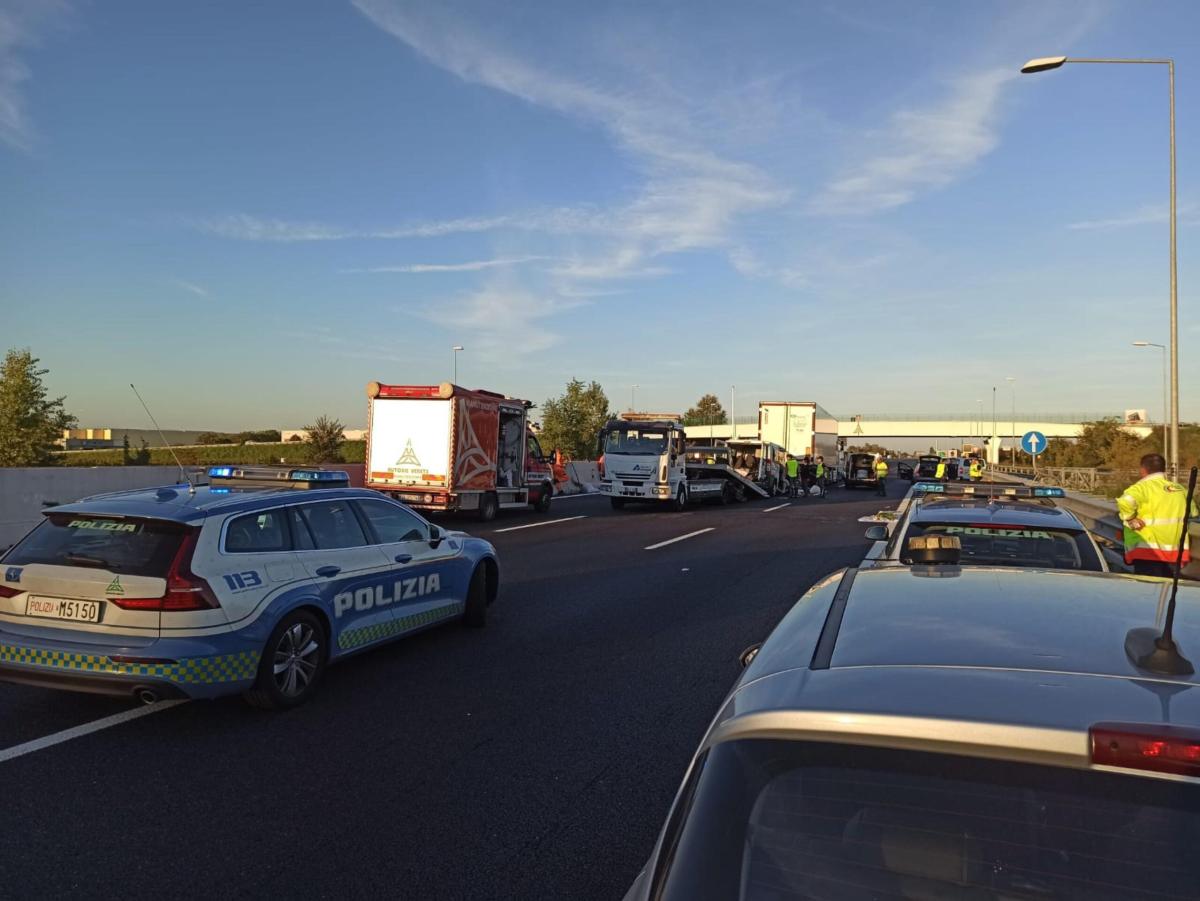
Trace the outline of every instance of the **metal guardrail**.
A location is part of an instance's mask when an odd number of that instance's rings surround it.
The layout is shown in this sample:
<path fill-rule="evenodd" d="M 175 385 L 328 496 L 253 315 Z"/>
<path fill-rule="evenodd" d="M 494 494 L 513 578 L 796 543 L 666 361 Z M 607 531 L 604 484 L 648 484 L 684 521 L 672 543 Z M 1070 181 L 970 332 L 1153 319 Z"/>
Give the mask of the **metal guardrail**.
<path fill-rule="evenodd" d="M 990 467 L 990 471 L 1016 476 L 1028 481 L 1040 484 L 1056 485 L 1070 491 L 1076 491 L 1086 493 L 1095 493 L 1100 485 L 1100 472 L 1097 468 L 1040 466 L 1038 468 L 997 464 Z"/>

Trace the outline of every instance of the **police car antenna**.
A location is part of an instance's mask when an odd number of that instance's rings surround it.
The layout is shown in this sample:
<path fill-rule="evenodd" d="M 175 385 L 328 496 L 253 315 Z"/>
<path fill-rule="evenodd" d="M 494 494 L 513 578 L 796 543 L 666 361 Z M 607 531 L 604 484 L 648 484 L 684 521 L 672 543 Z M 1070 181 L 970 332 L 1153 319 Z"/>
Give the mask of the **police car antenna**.
<path fill-rule="evenodd" d="M 1127 635 L 1125 645 L 1127 655 L 1136 666 L 1147 671 L 1167 675 L 1191 675 L 1195 671 L 1192 663 L 1182 656 L 1173 637 L 1173 629 L 1176 607 L 1176 597 L 1181 573 L 1183 552 L 1187 538 L 1198 473 L 1197 467 L 1193 466 L 1190 472 L 1181 533 L 1178 546 L 1170 595 L 1162 633 L 1158 634 L 1155 628 L 1140 628 L 1131 630 Z"/>
<path fill-rule="evenodd" d="M 174 449 L 167 440 L 161 428 L 133 383 L 130 383 L 130 387 L 133 391 L 153 424 L 158 432 L 163 443 L 170 452 L 178 467 L 183 481 L 187 482 L 189 487 L 189 494 L 195 494 L 195 488 L 180 461 Z"/>

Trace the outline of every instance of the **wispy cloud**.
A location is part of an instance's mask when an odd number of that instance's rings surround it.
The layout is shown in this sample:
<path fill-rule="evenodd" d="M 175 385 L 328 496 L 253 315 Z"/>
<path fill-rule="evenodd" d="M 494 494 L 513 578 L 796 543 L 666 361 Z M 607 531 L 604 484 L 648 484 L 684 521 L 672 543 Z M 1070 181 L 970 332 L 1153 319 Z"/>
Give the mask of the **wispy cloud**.
<path fill-rule="evenodd" d="M 209 297 L 209 291 L 203 287 L 192 282 L 181 279 L 173 279 L 172 284 L 199 297 Z"/>
<path fill-rule="evenodd" d="M 672 95 L 668 98 L 634 79 L 630 86 L 604 88 L 599 81 L 566 77 L 484 37 L 484 30 L 431 7 L 410 8 L 390 0 L 355 0 L 355 4 L 372 22 L 433 63 L 467 82 L 487 86 L 541 107 L 602 127 L 620 150 L 629 156 L 644 177 L 636 199 L 592 218 L 590 225 L 617 236 L 618 248 L 600 249 L 609 264 L 619 256 L 619 265 L 578 263 L 580 277 L 613 268 L 620 273 L 639 268 L 645 260 L 662 254 L 723 244 L 733 223 L 741 216 L 781 204 L 790 193 L 753 165 L 721 156 L 697 138 L 688 101 Z"/>
<path fill-rule="evenodd" d="M 519 257 L 502 258 L 454 263 L 420 263 L 400 265 L 345 269 L 340 271 L 347 273 L 407 273 L 412 274 L 458 272 L 473 272 L 496 268 L 517 266 L 533 262 L 551 259 L 544 256 L 531 255 Z"/>
<path fill-rule="evenodd" d="M 893 114 L 888 127 L 867 139 L 877 150 L 849 166 L 811 200 L 810 213 L 839 215 L 864 215 L 888 210 L 911 202 L 921 190 L 941 188 L 960 178 L 996 146 L 1002 87 L 1017 76 L 1012 69 L 992 68 L 956 79 L 948 95 L 931 106 L 902 109 Z"/>
<path fill-rule="evenodd" d="M 1084 220 L 1068 224 L 1067 228 L 1074 230 L 1110 230 L 1147 225 L 1166 224 L 1169 218 L 1169 206 L 1165 204 L 1146 204 L 1125 215 L 1107 218 Z M 1196 215 L 1200 208 L 1194 203 L 1180 204 L 1176 213 L 1181 225 L 1192 225 L 1200 220 Z"/>
<path fill-rule="evenodd" d="M 26 109 L 24 86 L 31 77 L 31 70 L 22 58 L 26 51 L 37 46 L 46 27 L 59 21 L 68 8 L 66 4 L 57 0 L 39 0 L 39 2 L 9 2 L 0 8 L 0 140 L 19 150 L 29 150 L 36 135 Z"/>
<path fill-rule="evenodd" d="M 434 304 L 428 312 L 422 314 L 424 318 L 454 333 L 468 332 L 473 352 L 477 350 L 482 358 L 490 362 L 498 362 L 542 351 L 558 343 L 562 337 L 547 327 L 543 321 L 581 305 L 583 300 L 561 298 L 537 293 L 499 281 L 457 298 L 453 302 Z"/>

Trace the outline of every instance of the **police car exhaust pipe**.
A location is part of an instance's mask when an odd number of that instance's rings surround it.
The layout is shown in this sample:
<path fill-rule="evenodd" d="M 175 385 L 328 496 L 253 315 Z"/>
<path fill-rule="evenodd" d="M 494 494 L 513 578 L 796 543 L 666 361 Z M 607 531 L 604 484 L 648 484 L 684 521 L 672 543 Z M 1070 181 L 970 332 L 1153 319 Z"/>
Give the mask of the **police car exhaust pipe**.
<path fill-rule="evenodd" d="M 146 687 L 139 687 L 134 690 L 135 697 L 144 704 L 149 705 L 154 703 L 160 700 L 158 693 L 153 689 Z"/>

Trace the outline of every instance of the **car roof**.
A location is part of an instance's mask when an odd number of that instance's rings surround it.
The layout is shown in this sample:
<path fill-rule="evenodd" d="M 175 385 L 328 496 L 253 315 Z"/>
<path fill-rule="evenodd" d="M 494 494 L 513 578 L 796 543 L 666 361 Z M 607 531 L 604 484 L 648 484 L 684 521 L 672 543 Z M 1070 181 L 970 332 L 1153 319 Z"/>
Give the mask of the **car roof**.
<path fill-rule="evenodd" d="M 1018 499 L 957 496 L 953 497 L 938 497 L 919 498 L 912 507 L 909 521 L 921 523 L 951 523 L 955 524 L 986 523 L 990 525 L 1005 525 L 1083 531 L 1085 527 L 1074 514 L 1043 499 L 1025 498 Z"/>
<path fill-rule="evenodd" d="M 213 513 L 226 514 L 272 507 L 284 501 L 311 501 L 341 498 L 382 497 L 377 491 L 360 488 L 326 488 L 305 490 L 282 488 L 240 488 L 197 486 L 192 492 L 186 483 L 155 488 L 138 489 L 88 497 L 80 501 L 47 509 L 44 514 L 57 513 L 149 518 L 187 523 L 201 520 Z"/>
<path fill-rule="evenodd" d="M 991 567 L 890 568 L 854 571 L 840 622 L 828 654 L 826 620 L 835 591 L 844 591 L 843 574 L 834 574 L 793 608 L 749 667 L 718 720 L 765 715 L 786 730 L 784 715 L 836 710 L 841 718 L 900 717 L 925 722 L 958 721 L 1077 731 L 1102 721 L 1200 723 L 1200 676 L 1160 676 L 1137 669 L 1125 654 L 1124 641 L 1130 628 L 1156 626 L 1171 586 L 1169 581 L 1121 574 Z M 1184 653 L 1200 663 L 1200 585 L 1180 584 L 1174 636 Z"/>

